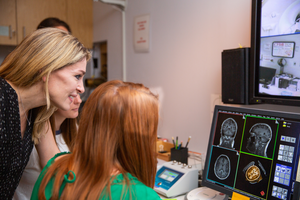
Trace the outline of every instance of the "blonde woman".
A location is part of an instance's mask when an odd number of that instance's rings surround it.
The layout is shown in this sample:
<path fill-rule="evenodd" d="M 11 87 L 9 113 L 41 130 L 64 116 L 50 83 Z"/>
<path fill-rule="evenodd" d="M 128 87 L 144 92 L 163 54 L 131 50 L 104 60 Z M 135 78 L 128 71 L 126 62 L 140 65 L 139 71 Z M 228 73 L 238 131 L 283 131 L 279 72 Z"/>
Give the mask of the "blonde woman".
<path fill-rule="evenodd" d="M 19 182 L 25 167 L 27 163 L 34 144 L 35 144 L 40 158 L 41 165 L 45 166 L 47 162 L 55 153 L 59 152 L 54 139 L 49 123 L 49 118 L 53 113 L 56 108 L 64 110 L 69 110 L 71 104 L 79 93 L 84 93 L 83 79 L 86 69 L 86 62 L 91 56 L 89 52 L 75 37 L 64 31 L 54 28 L 46 28 L 35 31 L 24 39 L 5 59 L 0 67 L 0 176 L 0 199 L 12 199 L 15 190 Z"/>
<path fill-rule="evenodd" d="M 54 199 L 84 199 L 95 200 L 99 199 L 126 200 L 132 199 L 155 200 L 160 200 L 160 198 L 152 188 L 154 186 L 157 162 L 155 150 L 158 122 L 158 98 L 147 88 L 140 84 L 118 81 L 109 81 L 98 86 L 89 97 L 82 110 L 80 118 L 78 134 L 74 142 L 73 152 L 70 154 L 62 153 L 58 154 L 50 160 L 42 171 L 34 187 L 31 200 Z"/>
<path fill-rule="evenodd" d="M 55 140 L 60 151 L 63 152 L 68 152 L 71 150 L 73 141 L 77 133 L 78 126 L 77 119 L 79 108 L 82 101 L 81 100 L 78 94 L 73 100 L 68 111 L 57 109 L 50 118 L 50 122 Z M 31 196 L 32 190 L 37 179 L 42 169 L 39 163 L 39 156 L 35 147 L 34 147 L 31 153 L 30 158 L 27 164 L 14 195 L 13 200 L 29 200 Z M 46 18 L 39 24 L 37 29 L 52 27 L 60 29 L 71 33 L 69 25 L 65 22 L 57 18 Z"/>

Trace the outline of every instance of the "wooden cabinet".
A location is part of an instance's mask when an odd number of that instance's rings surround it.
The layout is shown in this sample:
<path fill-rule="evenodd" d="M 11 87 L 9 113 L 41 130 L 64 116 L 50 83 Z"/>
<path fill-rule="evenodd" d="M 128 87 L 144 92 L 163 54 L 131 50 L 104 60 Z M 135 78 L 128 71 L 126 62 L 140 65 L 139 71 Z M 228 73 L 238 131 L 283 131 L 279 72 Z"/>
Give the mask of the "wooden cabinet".
<path fill-rule="evenodd" d="M 7 36 L 0 36 L 0 44 L 19 44 L 24 38 L 27 35 L 34 31 L 42 20 L 49 17 L 56 17 L 62 20 L 67 22 L 70 26 L 73 35 L 79 39 L 87 48 L 92 48 L 93 42 L 93 1 L 91 0 L 20 0 L 0 0 L 0 26 L 9 26 L 7 22 L 12 21 L 10 22 L 12 29 L 16 26 L 16 37 L 14 42 L 10 42 L 9 37 Z"/>
<path fill-rule="evenodd" d="M 67 21 L 66 14 L 66 1 L 64 0 L 53 0 L 49 1 L 45 0 L 16 0 L 17 2 L 17 30 L 18 43 L 20 43 L 24 38 L 26 36 L 32 32 L 37 29 L 38 24 L 44 19 L 48 17 L 56 17 L 62 20 Z"/>
<path fill-rule="evenodd" d="M 16 4 L 15 0 L 0 0 L 0 44 L 5 45 L 15 45 L 17 44 L 17 40 L 16 29 L 17 29 L 16 24 Z"/>
<path fill-rule="evenodd" d="M 69 25 L 71 27 L 72 33 L 73 35 L 79 39 L 79 41 L 83 43 L 87 48 L 92 49 L 93 47 L 93 0 L 67 0 L 67 12 L 66 21 Z"/>

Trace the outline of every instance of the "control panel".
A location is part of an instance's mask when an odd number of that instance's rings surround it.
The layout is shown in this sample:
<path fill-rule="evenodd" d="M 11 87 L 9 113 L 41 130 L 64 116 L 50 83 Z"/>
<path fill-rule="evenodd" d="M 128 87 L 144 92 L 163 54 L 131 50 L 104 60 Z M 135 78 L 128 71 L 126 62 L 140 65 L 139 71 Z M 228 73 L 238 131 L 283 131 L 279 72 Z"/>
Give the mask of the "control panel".
<path fill-rule="evenodd" d="M 154 190 L 158 193 L 167 197 L 173 197 L 181 195 L 186 193 L 198 187 L 198 169 L 192 165 L 188 165 L 184 163 L 174 161 L 170 161 L 163 164 L 163 166 L 159 169 L 158 170 L 156 175 L 155 182 Z"/>

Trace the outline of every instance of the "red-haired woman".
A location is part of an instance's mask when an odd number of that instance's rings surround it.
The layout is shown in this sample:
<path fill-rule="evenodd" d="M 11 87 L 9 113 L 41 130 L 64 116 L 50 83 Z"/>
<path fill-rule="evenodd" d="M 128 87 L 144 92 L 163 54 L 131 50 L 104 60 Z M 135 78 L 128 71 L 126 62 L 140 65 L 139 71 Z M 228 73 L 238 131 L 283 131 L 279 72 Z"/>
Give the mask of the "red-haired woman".
<path fill-rule="evenodd" d="M 140 84 L 118 81 L 109 81 L 97 87 L 88 99 L 83 108 L 80 120 L 77 138 L 75 139 L 73 151 L 71 154 L 60 153 L 51 159 L 41 173 L 35 185 L 31 199 L 101 199 L 148 199 L 155 200 L 160 198 L 152 188 L 154 185 L 157 163 L 155 150 L 158 121 L 158 98 L 147 88 Z"/>

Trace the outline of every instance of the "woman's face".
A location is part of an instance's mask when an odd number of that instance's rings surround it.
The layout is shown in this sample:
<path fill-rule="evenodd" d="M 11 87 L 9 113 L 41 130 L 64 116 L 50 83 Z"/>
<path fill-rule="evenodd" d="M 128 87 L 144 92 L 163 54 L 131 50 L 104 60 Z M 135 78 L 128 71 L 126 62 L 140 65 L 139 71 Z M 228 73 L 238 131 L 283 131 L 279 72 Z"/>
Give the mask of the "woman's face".
<path fill-rule="evenodd" d="M 73 100 L 73 101 L 70 106 L 70 109 L 66 111 L 59 109 L 55 112 L 55 115 L 58 116 L 58 115 L 62 118 L 76 118 L 78 115 L 79 108 L 82 101 L 80 97 L 80 95 L 77 95 Z"/>
<path fill-rule="evenodd" d="M 86 71 L 86 59 L 84 58 L 83 60 L 78 62 L 74 64 L 55 71 L 50 74 L 48 86 L 49 90 L 51 104 L 55 106 L 59 109 L 64 110 L 66 111 L 70 109 L 71 104 L 74 100 L 79 94 L 84 92 L 83 81 L 83 77 Z"/>
<path fill-rule="evenodd" d="M 66 27 L 62 26 L 56 26 L 53 28 L 57 28 L 63 30 L 67 32 L 69 32 Z"/>

